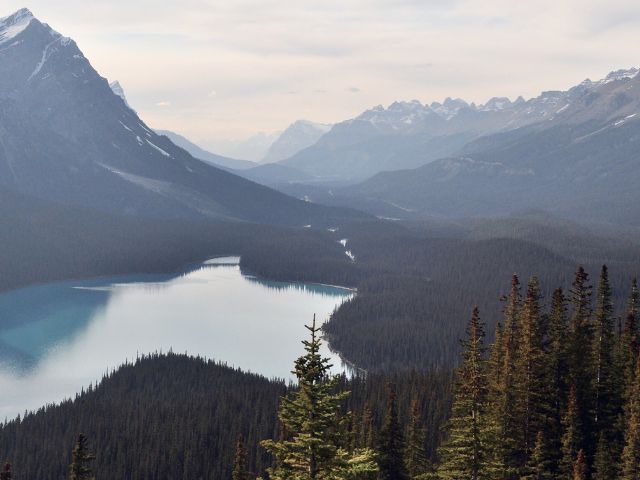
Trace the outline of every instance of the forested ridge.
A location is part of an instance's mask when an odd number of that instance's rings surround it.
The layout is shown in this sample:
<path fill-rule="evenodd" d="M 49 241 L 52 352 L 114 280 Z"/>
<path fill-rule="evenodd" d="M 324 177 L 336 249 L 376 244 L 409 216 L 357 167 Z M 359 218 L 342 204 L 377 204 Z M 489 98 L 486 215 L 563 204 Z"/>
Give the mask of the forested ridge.
<path fill-rule="evenodd" d="M 158 219 L 130 217 L 52 203 L 0 190 L 0 224 L 12 227 L 0 229 L 0 291 L 22 287 L 30 284 L 70 279 L 133 273 L 173 273 L 184 269 L 186 265 L 203 261 L 214 256 L 227 255 L 248 255 L 257 250 L 277 250 L 289 260 L 285 264 L 296 261 L 311 272 L 322 269 L 325 263 L 337 270 L 350 268 L 350 263 L 340 247 L 326 231 L 236 222 L 219 222 L 195 220 Z M 276 270 L 271 278 L 283 277 Z M 297 263 L 290 267 L 292 277 Z"/>
<path fill-rule="evenodd" d="M 460 238 L 442 238 L 399 228 L 391 230 L 381 225 L 368 224 L 341 233 L 349 239 L 349 247 L 356 256 L 355 267 L 359 276 L 358 295 L 340 307 L 325 327 L 333 346 L 357 365 L 368 370 L 381 369 L 432 368 L 451 367 L 457 362 L 459 350 L 457 341 L 463 334 L 469 305 L 478 305 L 488 323 L 488 334 L 491 338 L 502 308 L 500 298 L 509 292 L 502 280 L 517 271 L 522 278 L 538 275 L 543 293 L 548 299 L 556 286 L 569 290 L 575 265 L 581 262 L 588 271 L 597 271 L 606 259 L 606 252 L 600 251 L 600 259 L 591 251 L 585 256 L 586 249 L 576 240 L 571 247 L 574 257 L 570 258 L 553 250 L 548 240 L 545 244 L 514 238 L 490 238 L 479 240 Z M 619 259 L 611 270 L 611 281 L 617 314 L 621 314 L 625 298 L 629 295 L 630 279 L 640 274 L 640 262 L 630 249 L 627 257 Z M 588 236 L 583 243 L 591 241 Z"/>
<path fill-rule="evenodd" d="M 0 457 L 11 462 L 14 479 L 55 480 L 67 477 L 73 447 L 80 432 L 85 434 L 90 448 L 97 456 L 92 466 L 98 478 L 139 479 L 231 479 L 236 440 L 241 437 L 247 451 L 246 468 L 260 474 L 271 462 L 267 453 L 259 447 L 259 441 L 280 436 L 276 414 L 280 397 L 292 388 L 280 382 L 236 370 L 215 362 L 170 352 L 142 357 L 105 376 L 99 384 L 58 405 L 50 405 L 7 422 L 0 429 Z M 376 430 L 381 427 L 387 400 L 387 385 L 390 380 L 396 385 L 401 423 L 408 423 L 411 400 L 416 397 L 428 433 L 424 442 L 425 452 L 435 453 L 450 402 L 450 371 L 444 372 L 410 372 L 350 379 L 340 378 L 337 385 L 340 390 L 352 390 L 352 395 L 341 404 L 341 410 L 358 412 L 358 429 L 362 423 Z M 362 420 L 362 411 L 371 412 Z"/>

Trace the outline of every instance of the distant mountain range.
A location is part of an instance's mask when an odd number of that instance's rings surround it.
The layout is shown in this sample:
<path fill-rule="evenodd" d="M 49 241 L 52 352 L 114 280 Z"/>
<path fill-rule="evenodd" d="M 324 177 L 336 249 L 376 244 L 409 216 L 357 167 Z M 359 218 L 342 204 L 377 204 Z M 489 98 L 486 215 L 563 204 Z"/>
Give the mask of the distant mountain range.
<path fill-rule="evenodd" d="M 192 217 L 301 225 L 313 224 L 352 214 L 303 202 L 249 181 L 198 160 L 164 136 L 159 135 L 146 125 L 121 97 L 114 94 L 107 81 L 96 72 L 73 40 L 61 35 L 24 9 L 0 20 L 0 189 L 8 189 L 50 201 L 139 216 L 172 217 Z"/>
<path fill-rule="evenodd" d="M 215 166 L 222 167 L 226 169 L 243 170 L 255 167 L 259 164 L 251 161 L 234 159 L 212 153 L 202 148 L 185 137 L 177 133 L 166 130 L 154 130 L 160 135 L 164 135 L 176 145 L 182 148 L 188 152 L 194 157 L 207 162 Z"/>
<path fill-rule="evenodd" d="M 331 129 L 331 125 L 312 122 L 305 120 L 298 120 L 291 125 L 281 133 L 277 139 L 271 146 L 262 161 L 266 163 L 277 162 L 288 158 L 296 154 L 302 150 L 313 145 L 325 134 Z"/>
<path fill-rule="evenodd" d="M 565 121 L 572 115 L 574 124 L 580 120 L 580 113 L 576 111 L 576 105 L 610 85 L 629 80 L 638 74 L 638 69 L 614 71 L 604 79 L 596 82 L 588 80 L 566 91 L 548 91 L 535 98 L 525 100 L 521 97 L 514 101 L 504 98 L 493 98 L 483 105 L 470 104 L 460 99 L 447 99 L 442 103 L 434 102 L 427 105 L 416 100 L 408 102 L 395 102 L 386 108 L 379 106 L 367 111 L 355 118 L 337 124 L 314 145 L 280 162 L 304 171 L 317 177 L 354 181 L 363 180 L 380 172 L 420 167 L 434 160 L 457 154 L 468 144 L 488 135 L 514 131 L 533 124 L 550 125 Z M 594 110 L 590 115 L 598 115 Z"/>
<path fill-rule="evenodd" d="M 614 71 L 601 81 L 588 80 L 565 92 L 549 92 L 527 102 L 494 101 L 492 107 L 462 106 L 459 110 L 449 109 L 448 120 L 432 106 L 398 104 L 380 112 L 381 117 L 369 117 L 368 123 L 379 129 L 394 129 L 388 120 L 394 110 L 415 109 L 414 120 L 420 130 L 440 128 L 450 122 L 463 122 L 460 116 L 488 119 L 488 126 L 467 122 L 473 129 L 465 127 L 468 137 L 464 145 L 454 148 L 452 153 L 443 156 L 441 151 L 425 150 L 421 158 L 432 160 L 418 168 L 379 173 L 366 181 L 349 187 L 329 189 L 309 188 L 305 194 L 316 201 L 355 206 L 383 216 L 398 218 L 419 218 L 481 216 L 498 216 L 529 208 L 546 210 L 576 220 L 640 225 L 640 80 L 639 69 Z M 417 145 L 416 135 L 407 134 L 404 141 L 408 145 Z M 327 142 L 333 131 L 322 138 L 314 149 Z M 366 124 L 362 119 L 340 127 L 348 130 L 352 124 Z M 298 187 L 297 195 L 303 196 L 304 188 Z M 408 156 L 402 157 L 405 162 L 416 160 Z M 372 145 L 373 140 L 363 140 L 362 144 Z M 438 155 L 442 157 L 434 161 L 430 158 Z M 327 157 L 329 162 L 338 157 Z"/>
<path fill-rule="evenodd" d="M 214 151 L 224 156 L 251 161 L 257 163 L 261 162 L 271 146 L 277 139 L 282 132 L 279 131 L 270 133 L 260 132 L 254 134 L 246 138 L 234 139 L 209 139 L 207 142 L 207 149 Z"/>
<path fill-rule="evenodd" d="M 314 180 L 312 176 L 294 168 L 281 165 L 263 165 L 254 161 L 234 159 L 213 153 L 201 147 L 184 136 L 168 130 L 156 130 L 157 134 L 166 136 L 176 145 L 184 149 L 194 157 L 230 171 L 244 177 L 265 185 Z M 295 153 L 315 143 L 322 135 L 330 130 L 332 126 L 303 120 L 299 120 L 290 125 L 285 131 L 279 134 L 262 161 L 265 164 L 274 163 Z M 124 90 L 118 80 L 109 84 L 113 92 L 123 99 L 129 107 Z"/>

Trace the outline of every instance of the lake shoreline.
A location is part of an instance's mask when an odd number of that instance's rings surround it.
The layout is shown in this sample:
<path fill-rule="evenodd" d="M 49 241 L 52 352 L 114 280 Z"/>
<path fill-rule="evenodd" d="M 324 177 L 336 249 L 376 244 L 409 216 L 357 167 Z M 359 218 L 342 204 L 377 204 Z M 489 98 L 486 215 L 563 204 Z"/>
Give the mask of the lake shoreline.
<path fill-rule="evenodd" d="M 25 410 L 35 410 L 46 404 L 63 402 L 98 379 L 141 354 L 173 351 L 221 362 L 227 366 L 275 380 L 291 381 L 291 365 L 301 352 L 300 342 L 304 337 L 304 325 L 316 314 L 324 324 L 341 304 L 357 293 L 352 289 L 309 282 L 287 282 L 267 280 L 242 273 L 238 256 L 216 256 L 199 263 L 192 263 L 173 273 L 105 276 L 40 284 L 0 294 L 0 314 L 5 320 L 0 331 L 0 381 L 5 391 L 12 392 L 3 402 L 2 411 L 8 417 Z M 334 372 L 352 374 L 355 370 L 325 341 L 324 355 L 331 357 L 336 368 Z M 278 355 L 274 355 L 268 347 L 279 344 Z"/>

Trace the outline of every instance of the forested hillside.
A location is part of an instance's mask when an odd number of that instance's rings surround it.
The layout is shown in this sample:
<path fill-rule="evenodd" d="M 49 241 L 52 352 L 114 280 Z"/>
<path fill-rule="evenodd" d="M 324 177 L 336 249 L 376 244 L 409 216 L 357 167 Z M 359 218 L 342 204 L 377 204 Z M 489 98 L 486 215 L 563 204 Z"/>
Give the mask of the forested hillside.
<path fill-rule="evenodd" d="M 240 437 L 247 448 L 247 469 L 260 474 L 270 463 L 269 455 L 257 445 L 259 441 L 280 436 L 276 415 L 279 398 L 288 390 L 284 384 L 229 368 L 203 359 L 174 354 L 141 358 L 106 376 L 98 386 L 87 389 L 75 398 L 56 406 L 48 406 L 4 425 L 0 430 L 0 457 L 11 461 L 15 478 L 46 480 L 57 480 L 66 476 L 73 446 L 80 432 L 85 434 L 97 459 L 91 464 L 98 478 L 139 479 L 218 479 L 231 478 L 236 440 Z M 365 379 L 339 380 L 339 389 L 350 389 L 354 393 L 341 405 L 341 410 L 357 412 L 350 428 L 358 438 L 354 442 L 374 441 L 383 421 L 388 399 L 388 385 L 391 381 L 396 388 L 401 425 L 410 422 L 410 406 L 414 399 L 427 433 L 421 448 L 433 456 L 441 435 L 441 427 L 447 416 L 450 398 L 450 371 L 440 373 L 408 373 L 389 376 L 373 375 Z"/>
<path fill-rule="evenodd" d="M 36 283 L 66 279 L 128 273 L 173 273 L 181 270 L 191 263 L 197 263 L 217 255 L 242 254 L 261 249 L 282 251 L 284 261 L 283 268 L 296 259 L 301 259 L 308 270 L 314 271 L 324 267 L 314 266 L 319 260 L 331 264 L 335 270 L 350 269 L 350 263 L 339 246 L 327 232 L 302 228 L 289 228 L 237 222 L 209 222 L 194 220 L 164 220 L 113 215 L 82 208 L 59 205 L 0 189 L 0 224 L 12 227 L 0 229 L 0 291 Z M 269 276 L 269 271 L 259 272 Z"/>
<path fill-rule="evenodd" d="M 349 246 L 356 257 L 356 268 L 359 275 L 358 295 L 340 308 L 325 327 L 333 346 L 362 368 L 370 370 L 383 369 L 428 368 L 454 365 L 458 357 L 458 340 L 464 332 L 466 313 L 470 305 L 478 305 L 484 313 L 490 338 L 503 308 L 500 298 L 508 292 L 503 280 L 516 272 L 524 279 L 537 274 L 543 287 L 543 297 L 549 300 L 555 287 L 569 288 L 572 280 L 571 272 L 579 260 L 559 254 L 540 244 L 518 238 L 491 238 L 480 240 L 431 237 L 425 232 L 410 232 L 400 229 L 390 231 L 377 224 L 341 232 L 349 241 Z M 640 274 L 640 264 L 634 255 L 616 261 L 610 273 L 616 304 L 621 308 L 630 288 L 630 279 Z M 590 271 L 597 271 L 607 259 L 606 250 L 602 249 L 590 253 L 584 265 Z M 577 257 L 582 257 L 583 250 L 578 240 L 567 247 Z M 583 244 L 593 238 L 587 235 L 583 239 Z"/>

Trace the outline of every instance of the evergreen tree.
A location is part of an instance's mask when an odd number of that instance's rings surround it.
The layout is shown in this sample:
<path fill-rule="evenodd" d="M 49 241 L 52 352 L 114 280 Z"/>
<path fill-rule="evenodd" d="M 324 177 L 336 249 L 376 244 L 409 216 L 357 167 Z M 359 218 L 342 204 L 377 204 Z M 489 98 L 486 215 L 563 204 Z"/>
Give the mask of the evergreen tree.
<path fill-rule="evenodd" d="M 576 438 L 579 439 L 578 450 L 583 449 L 588 459 L 593 452 L 594 448 L 592 436 L 593 390 L 593 349 L 588 347 L 594 343 L 593 327 L 591 317 L 591 299 L 592 291 L 587 274 L 582 267 L 579 267 L 572 285 L 571 300 L 573 307 L 570 323 L 568 339 L 568 366 L 569 382 L 574 390 L 575 400 L 579 422 L 575 424 L 579 429 L 576 433 Z"/>
<path fill-rule="evenodd" d="M 587 480 L 588 476 L 587 463 L 584 451 L 580 450 L 574 463 L 573 470 L 573 477 L 572 475 L 573 480 Z"/>
<path fill-rule="evenodd" d="M 564 431 L 562 439 L 562 452 L 561 471 L 567 479 L 571 476 L 573 471 L 573 467 L 577 457 L 580 447 L 583 443 L 582 438 L 582 428 L 577 401 L 575 387 L 572 386 L 569 393 L 566 412 L 563 419 L 563 427 Z"/>
<path fill-rule="evenodd" d="M 462 364 L 457 371 L 452 411 L 448 426 L 447 438 L 439 450 L 439 456 L 441 460 L 438 470 L 439 478 L 457 480 L 461 479 L 474 480 L 489 478 L 486 474 L 486 454 L 482 439 L 481 425 L 484 406 L 486 399 L 486 379 L 484 353 L 484 325 L 480 320 L 479 313 L 476 306 L 467 329 L 467 339 L 462 342 L 463 350 Z"/>
<path fill-rule="evenodd" d="M 598 289 L 595 316 L 593 352 L 594 364 L 594 383 L 593 387 L 594 397 L 594 419 L 596 431 L 604 432 L 606 441 L 613 441 L 613 428 L 621 406 L 621 392 L 617 392 L 614 369 L 614 356 L 613 305 L 611 299 L 612 294 L 608 276 L 608 270 L 605 264 L 601 271 Z"/>
<path fill-rule="evenodd" d="M 543 344 L 543 330 L 541 322 L 539 285 L 537 280 L 534 276 L 528 284 L 526 298 L 523 306 L 520 324 L 519 347 L 515 364 L 514 385 L 514 392 L 516 396 L 516 411 L 518 427 L 521 432 L 521 444 L 517 447 L 521 455 L 521 466 L 524 467 L 527 463 L 536 443 L 538 432 L 546 430 L 551 423 L 551 415 L 550 393 L 548 389 L 548 378 L 546 370 L 547 364 Z"/>
<path fill-rule="evenodd" d="M 234 464 L 232 475 L 232 480 L 251 480 L 251 475 L 247 469 L 247 452 L 243 441 L 241 437 L 238 437 L 236 444 Z"/>
<path fill-rule="evenodd" d="M 3 469 L 0 473 L 0 480 L 11 480 L 12 478 L 11 465 L 9 462 L 6 462 Z"/>
<path fill-rule="evenodd" d="M 560 460 L 563 414 L 566 409 L 566 394 L 568 387 L 566 382 L 567 366 L 567 306 L 565 297 L 562 289 L 556 289 L 553 294 L 551 308 L 548 318 L 547 343 L 547 367 L 549 383 L 549 393 L 551 401 L 551 423 L 546 431 L 546 438 L 555 459 L 556 468 Z"/>
<path fill-rule="evenodd" d="M 360 435 L 360 440 L 358 443 L 359 447 L 365 448 L 373 450 L 375 448 L 376 442 L 375 426 L 373 413 L 368 403 L 365 404 L 361 418 Z"/>
<path fill-rule="evenodd" d="M 627 314 L 622 333 L 619 340 L 618 367 L 622 377 L 621 381 L 624 387 L 623 396 L 624 400 L 628 402 L 628 390 L 633 384 L 635 376 L 635 366 L 638 358 L 638 354 L 640 343 L 638 338 L 637 325 L 637 313 L 634 312 L 635 307 L 631 306 Z M 632 299 L 629 304 L 632 305 Z"/>
<path fill-rule="evenodd" d="M 361 432 L 361 420 L 358 414 L 355 411 L 351 413 L 349 425 L 349 451 L 353 452 L 354 450 L 358 448 L 360 444 Z"/>
<path fill-rule="evenodd" d="M 616 363 L 615 376 L 615 384 L 618 395 L 617 418 L 615 426 L 616 430 L 614 438 L 617 447 L 617 452 L 619 455 L 624 445 L 624 432 L 627 423 L 625 407 L 623 406 L 628 405 L 635 378 L 635 368 L 638 357 L 638 351 L 637 316 L 639 305 L 639 294 L 636 279 L 632 281 L 631 293 L 628 301 L 627 308 L 628 308 L 625 320 L 618 337 L 615 359 Z"/>
<path fill-rule="evenodd" d="M 626 416 L 625 443 L 622 455 L 622 471 L 621 480 L 640 480 L 640 361 L 637 361 L 636 376 L 631 390 L 626 408 Z"/>
<path fill-rule="evenodd" d="M 601 431 L 596 449 L 593 465 L 593 471 L 592 480 L 615 480 L 617 477 L 617 463 L 614 454 L 611 441 L 606 440 L 606 434 Z"/>
<path fill-rule="evenodd" d="M 518 422 L 516 411 L 515 378 L 519 344 L 521 299 L 520 284 L 517 274 L 512 276 L 510 295 L 505 298 L 504 321 L 504 328 L 498 332 L 489 361 L 490 370 L 488 382 L 489 388 L 486 417 L 482 421 L 482 429 L 487 451 L 487 468 L 491 477 L 507 479 L 517 478 L 522 462 L 520 450 L 522 429 Z"/>
<path fill-rule="evenodd" d="M 72 462 L 69 468 L 69 480 L 96 480 L 90 465 L 95 458 L 95 454 L 91 453 L 88 447 L 88 440 L 84 434 L 80 433 L 72 453 Z"/>
<path fill-rule="evenodd" d="M 424 429 L 421 425 L 421 419 L 419 411 L 418 401 L 415 397 L 411 403 L 409 422 L 407 429 L 405 453 L 405 464 L 409 478 L 414 479 L 420 475 L 426 473 L 428 469 L 428 461 L 425 452 L 425 433 Z"/>
<path fill-rule="evenodd" d="M 551 453 L 543 431 L 539 431 L 536 436 L 535 444 L 526 468 L 527 474 L 521 478 L 524 480 L 550 480 L 554 478 L 554 471 L 553 469 L 554 459 Z"/>
<path fill-rule="evenodd" d="M 387 409 L 383 425 L 380 431 L 378 441 L 377 457 L 379 469 L 380 479 L 385 480 L 404 480 L 408 479 L 407 471 L 404 462 L 404 443 L 402 431 L 398 418 L 395 387 L 390 384 Z"/>
<path fill-rule="evenodd" d="M 298 388 L 290 395 L 282 398 L 279 413 L 280 420 L 286 433 L 283 439 L 277 441 L 269 440 L 261 443 L 276 458 L 276 465 L 268 470 L 270 480 L 306 480 L 369 479 L 376 474 L 377 468 L 371 450 L 357 450 L 350 454 L 345 447 L 348 443 L 346 425 L 348 417 L 341 414 L 341 405 L 350 392 L 335 393 L 339 378 L 329 374 L 331 366 L 328 359 L 320 355 L 321 340 L 314 316 L 312 325 L 306 327 L 310 333 L 310 340 L 303 341 L 306 353 L 295 362 L 294 372 L 298 381 Z"/>

